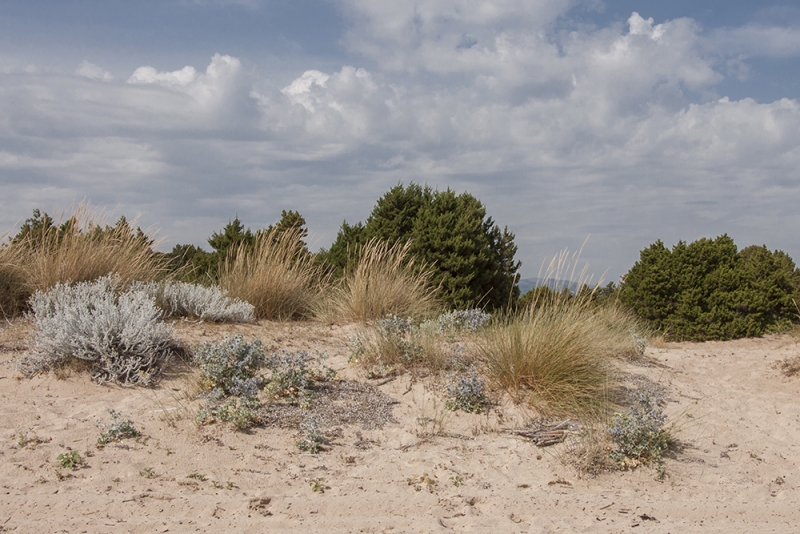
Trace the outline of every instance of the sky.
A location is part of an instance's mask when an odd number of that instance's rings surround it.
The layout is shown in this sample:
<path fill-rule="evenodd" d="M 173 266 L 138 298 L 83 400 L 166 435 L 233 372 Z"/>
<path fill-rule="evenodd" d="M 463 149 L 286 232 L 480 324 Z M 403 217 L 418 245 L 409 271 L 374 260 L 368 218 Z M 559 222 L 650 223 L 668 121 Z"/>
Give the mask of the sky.
<path fill-rule="evenodd" d="M 665 2 L 626 0 L 142 0 L 135 2 L 100 0 L 4 0 L 0 14 L 0 233 L 15 230 L 36 207 L 53 215 L 84 201 L 158 231 L 163 251 L 180 242 L 207 246 L 206 239 L 235 216 L 254 230 L 276 222 L 282 210 L 297 210 L 306 218 L 312 250 L 330 246 L 342 222 L 364 221 L 380 196 L 396 184 L 413 182 L 472 194 L 483 202 L 494 221 L 515 233 L 522 277 L 536 277 L 542 265 L 563 249 L 579 251 L 594 281 L 616 281 L 638 260 L 640 250 L 659 239 L 668 245 L 728 233 L 740 247 L 762 244 L 800 259 L 800 11 L 798 1 L 684 0 Z"/>

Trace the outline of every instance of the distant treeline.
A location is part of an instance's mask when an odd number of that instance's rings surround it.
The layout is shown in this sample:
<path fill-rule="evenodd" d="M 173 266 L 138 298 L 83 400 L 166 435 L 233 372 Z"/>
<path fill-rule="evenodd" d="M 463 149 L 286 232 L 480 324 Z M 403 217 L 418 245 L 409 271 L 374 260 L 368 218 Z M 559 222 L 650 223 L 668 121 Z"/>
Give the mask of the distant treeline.
<path fill-rule="evenodd" d="M 191 244 L 178 244 L 168 253 L 152 251 L 153 241 L 139 228 L 133 228 L 123 216 L 114 225 L 79 227 L 75 215 L 62 224 L 38 209 L 0 249 L 7 257 L 12 249 L 32 251 L 80 236 L 118 236 L 133 250 L 137 244 L 147 248 L 165 267 L 163 275 L 205 285 L 217 284 L 221 267 L 229 256 L 243 249 L 254 249 L 261 240 L 278 238 L 287 232 L 300 241 L 297 254 L 318 264 L 326 277 L 335 280 L 354 268 L 364 244 L 377 240 L 392 244 L 409 242 L 411 256 L 419 269 L 428 269 L 446 307 L 453 309 L 483 308 L 489 311 L 518 309 L 549 301 L 540 297 L 545 293 L 590 294 L 594 304 L 614 303 L 628 307 L 653 328 L 673 340 L 733 339 L 780 331 L 799 321 L 800 273 L 787 253 L 755 245 L 739 250 L 728 235 L 686 243 L 682 241 L 669 250 L 660 240 L 641 251 L 639 260 L 619 282 L 600 287 L 579 286 L 581 282 L 565 280 L 524 280 L 527 291 L 521 297 L 514 234 L 495 223 L 479 200 L 468 193 L 457 194 L 451 190 L 440 191 L 413 183 L 396 185 L 379 199 L 366 220 L 352 225 L 344 220 L 331 247 L 312 254 L 303 240 L 307 237 L 306 220 L 298 211 L 284 210 L 276 224 L 253 231 L 236 217 L 208 238 L 210 252 Z M 0 282 L 0 305 L 6 314 L 18 310 L 25 295 L 36 289 L 35 285 L 21 293 L 13 277 L 22 277 L 22 271 L 0 266 L 8 271 Z"/>

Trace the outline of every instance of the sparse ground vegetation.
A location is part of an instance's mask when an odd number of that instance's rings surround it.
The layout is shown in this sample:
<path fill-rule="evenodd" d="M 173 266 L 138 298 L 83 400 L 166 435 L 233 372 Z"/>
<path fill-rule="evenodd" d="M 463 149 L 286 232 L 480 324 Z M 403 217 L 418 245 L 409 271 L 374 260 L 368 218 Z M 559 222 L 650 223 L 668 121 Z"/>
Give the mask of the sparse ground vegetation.
<path fill-rule="evenodd" d="M 376 439 L 349 436 L 349 425 L 374 430 L 394 421 L 393 408 L 408 392 L 418 396 L 420 381 L 424 392 L 413 443 L 398 444 L 395 450 L 404 451 L 441 439 L 470 440 L 502 428 L 509 399 L 533 421 L 557 417 L 568 422 L 556 440 L 535 442 L 537 446 L 556 445 L 573 431 L 571 465 L 589 473 L 651 465 L 664 476 L 664 456 L 674 441 L 658 392 L 642 389 L 624 399 L 614 397 L 618 365 L 647 365 L 646 348 L 653 330 L 680 339 L 727 338 L 779 330 L 791 322 L 788 303 L 799 288 L 797 271 L 787 255 L 756 246 L 738 252 L 728 237 L 668 250 L 655 245 L 646 251 L 620 288 L 587 285 L 581 272 L 574 292 L 537 288 L 517 302 L 513 281 L 513 235 L 499 231 L 472 197 L 396 189 L 376 211 L 393 216 L 380 223 L 367 222 L 396 239 L 365 239 L 364 227 L 352 227 L 353 250 L 334 282 L 334 269 L 306 249 L 304 219 L 296 212 L 286 212 L 278 225 L 253 233 L 236 219 L 209 240 L 214 253 L 197 252 L 165 279 L 166 255 L 153 253 L 151 240 L 122 219 L 111 227 L 83 207 L 63 224 L 37 212 L 9 242 L 0 246 L 0 308 L 7 317 L 27 311 L 34 332 L 28 353 L 15 363 L 27 377 L 46 371 L 85 366 L 96 383 L 153 386 L 178 346 L 165 318 L 186 317 L 207 321 L 253 323 L 257 320 L 323 320 L 326 328 L 353 321 L 350 362 L 359 368 L 348 381 L 326 364 L 327 352 L 272 347 L 268 356 L 260 339 L 245 342 L 243 334 L 196 346 L 191 361 L 198 369 L 186 373 L 200 394 L 185 397 L 203 404 L 195 418 L 206 438 L 222 443 L 213 433 L 225 432 L 225 426 L 205 427 L 219 421 L 248 432 L 257 425 L 293 429 L 289 448 L 311 454 L 329 451 L 349 439 L 359 451 L 379 446 Z M 480 305 L 475 291 L 486 284 L 470 281 L 469 269 L 448 255 L 426 256 L 419 251 L 448 245 L 447 224 L 454 205 L 471 209 L 468 219 L 484 226 L 472 229 L 483 262 L 476 272 L 486 274 L 496 262 L 487 309 L 445 309 L 444 305 Z M 97 446 L 142 435 L 133 422 L 111 409 L 112 423 L 102 427 Z M 407 480 L 417 491 L 444 492 L 431 469 Z M 50 443 L 32 431 L 14 433 L 18 452 Z M 798 357 L 787 356 L 773 363 L 788 379 L 800 373 Z M 75 469 L 86 460 L 77 452 L 68 449 L 55 457 L 62 468 Z M 472 437 L 444 432 L 452 419 L 472 420 Z M 408 194 L 421 196 L 411 223 L 394 208 L 406 206 Z M 314 492 L 325 492 L 322 477 L 306 478 Z M 133 470 L 146 479 L 160 479 L 152 467 Z M 447 473 L 453 488 L 463 486 L 467 476 Z M 677 275 L 689 263 L 698 279 Z M 566 252 L 553 261 L 558 279 Z M 480 236 L 498 240 L 487 250 Z M 259 324 L 229 326 L 246 332 Z M 404 241 L 409 230 L 422 242 Z M 338 371 L 348 368 L 341 353 Z M 189 478 L 203 482 L 207 477 L 194 473 Z M 558 475 L 553 485 L 570 485 Z M 751 459 L 761 461 L 760 452 L 750 451 Z M 174 280 L 195 279 L 206 286 Z M 292 340 L 274 338 L 277 347 Z M 214 489 L 227 488 L 212 479 Z M 490 248 L 498 257 L 485 257 Z"/>
<path fill-rule="evenodd" d="M 112 422 L 106 425 L 100 425 L 102 430 L 97 440 L 98 446 L 103 446 L 109 443 L 130 438 L 135 438 L 141 436 L 141 432 L 136 428 L 134 422 L 130 419 L 124 418 L 120 413 L 112 409 L 109 412 Z"/>

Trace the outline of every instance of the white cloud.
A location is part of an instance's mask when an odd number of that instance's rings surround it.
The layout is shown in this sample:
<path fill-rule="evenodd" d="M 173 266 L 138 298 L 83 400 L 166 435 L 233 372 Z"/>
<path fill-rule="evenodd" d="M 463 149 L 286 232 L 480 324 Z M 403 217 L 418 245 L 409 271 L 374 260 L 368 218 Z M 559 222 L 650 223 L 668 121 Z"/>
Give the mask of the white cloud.
<path fill-rule="evenodd" d="M 194 67 L 188 66 L 176 71 L 168 72 L 158 72 L 155 68 L 148 66 L 144 66 L 136 69 L 128 80 L 129 84 L 156 84 L 168 87 L 184 87 L 197 80 L 197 72 Z"/>
<path fill-rule="evenodd" d="M 77 75 L 96 80 L 109 81 L 113 80 L 113 76 L 107 71 L 106 71 L 101 67 L 86 60 L 84 60 L 79 65 L 75 72 Z"/>
<path fill-rule="evenodd" d="M 241 72 L 241 62 L 236 58 L 226 55 L 215 54 L 212 58 L 211 62 L 204 73 L 198 73 L 194 67 L 188 66 L 176 71 L 166 72 L 159 72 L 154 67 L 146 66 L 137 68 L 128 80 L 128 84 L 155 85 L 186 93 L 192 96 L 196 102 L 202 105 L 212 105 L 221 103 L 238 84 Z"/>

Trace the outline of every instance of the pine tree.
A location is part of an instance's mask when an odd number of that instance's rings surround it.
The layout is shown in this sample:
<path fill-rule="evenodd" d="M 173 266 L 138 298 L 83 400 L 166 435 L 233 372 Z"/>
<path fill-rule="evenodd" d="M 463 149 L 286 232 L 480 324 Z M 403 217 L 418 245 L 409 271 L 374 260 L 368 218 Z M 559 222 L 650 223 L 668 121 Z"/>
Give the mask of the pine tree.
<path fill-rule="evenodd" d="M 640 259 L 624 277 L 620 290 L 620 299 L 654 327 L 674 339 L 685 340 L 729 339 L 756 336 L 788 325 L 796 316 L 794 301 L 800 290 L 800 274 L 791 259 L 781 251 L 770 252 L 766 247 L 748 247 L 739 252 L 730 236 L 723 235 L 713 239 L 701 239 L 690 244 L 680 241 L 669 251 L 660 240 L 640 252 Z"/>
<path fill-rule="evenodd" d="M 482 306 L 492 309 L 504 306 L 518 297 L 519 291 L 516 285 L 516 273 L 520 264 L 514 261 L 517 248 L 513 241 L 515 236 L 506 228 L 501 230 L 486 213 L 485 207 L 478 199 L 467 193 L 456 195 L 452 190 L 434 191 L 429 187 L 412 183 L 408 186 L 397 185 L 379 199 L 365 224 L 348 225 L 345 221 L 329 251 L 321 251 L 321 256 L 338 273 L 344 272 L 356 256 L 358 247 L 369 240 L 376 238 L 392 244 L 411 240 L 413 254 L 434 270 L 434 283 L 441 285 L 444 299 L 449 306 L 459 308 Z"/>

